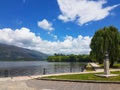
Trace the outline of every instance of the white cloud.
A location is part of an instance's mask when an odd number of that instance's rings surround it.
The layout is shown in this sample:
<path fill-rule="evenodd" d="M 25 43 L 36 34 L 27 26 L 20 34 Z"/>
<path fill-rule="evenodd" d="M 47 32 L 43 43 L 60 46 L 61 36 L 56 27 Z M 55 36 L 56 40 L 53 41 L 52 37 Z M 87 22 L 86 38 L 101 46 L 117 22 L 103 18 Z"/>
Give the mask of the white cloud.
<path fill-rule="evenodd" d="M 62 41 L 54 41 L 54 42 L 52 41 L 44 40 L 39 36 L 37 36 L 27 28 L 24 28 L 24 27 L 20 29 L 13 30 L 9 28 L 0 29 L 0 43 L 3 43 L 17 46 L 30 49 L 39 51 L 49 54 L 59 53 L 70 54 L 88 54 L 90 50 L 89 46 L 91 39 L 91 37 L 87 36 L 84 37 L 80 35 L 76 38 L 75 38 L 71 36 L 66 36 L 64 40 Z"/>
<path fill-rule="evenodd" d="M 64 21 L 65 22 L 71 21 L 75 21 L 80 25 L 82 25 L 91 21 L 97 21 L 103 19 L 109 15 L 110 15 L 110 11 L 116 7 L 120 5 L 120 4 L 118 5 L 116 5 L 105 7 L 102 6 L 108 2 L 105 0 L 100 0 L 96 1 L 92 0 L 57 0 L 58 2 L 58 4 L 62 14 L 61 13 L 58 17 L 59 19 Z"/>
<path fill-rule="evenodd" d="M 48 32 L 48 36 L 49 34 L 52 38 L 53 37 L 54 40 L 57 40 L 58 38 L 58 36 L 54 34 L 53 34 L 50 32 Z"/>
<path fill-rule="evenodd" d="M 52 23 L 49 22 L 45 19 L 41 20 L 43 21 L 38 21 L 38 26 L 43 29 L 45 30 L 49 30 L 50 31 L 55 29 L 52 27 Z"/>

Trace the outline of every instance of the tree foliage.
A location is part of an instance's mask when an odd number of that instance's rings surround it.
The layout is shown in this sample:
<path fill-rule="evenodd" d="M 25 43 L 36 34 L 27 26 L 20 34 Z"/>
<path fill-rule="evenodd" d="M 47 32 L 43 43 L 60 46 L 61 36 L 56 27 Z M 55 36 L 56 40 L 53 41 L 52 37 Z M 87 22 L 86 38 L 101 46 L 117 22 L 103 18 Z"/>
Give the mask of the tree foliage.
<path fill-rule="evenodd" d="M 109 66 L 113 66 L 114 62 L 119 60 L 120 50 L 120 34 L 117 28 L 116 28 L 112 26 L 108 26 L 110 27 L 105 27 L 96 31 L 91 41 L 90 47 L 91 49 L 90 56 L 93 60 L 94 61 L 98 61 L 99 63 L 103 63 L 103 59 L 104 57 L 105 51 L 108 51 L 111 65 Z"/>
<path fill-rule="evenodd" d="M 76 55 L 72 54 L 68 55 L 60 54 L 55 54 L 54 56 L 50 56 L 46 59 L 50 62 L 87 62 L 91 61 L 89 55 Z"/>

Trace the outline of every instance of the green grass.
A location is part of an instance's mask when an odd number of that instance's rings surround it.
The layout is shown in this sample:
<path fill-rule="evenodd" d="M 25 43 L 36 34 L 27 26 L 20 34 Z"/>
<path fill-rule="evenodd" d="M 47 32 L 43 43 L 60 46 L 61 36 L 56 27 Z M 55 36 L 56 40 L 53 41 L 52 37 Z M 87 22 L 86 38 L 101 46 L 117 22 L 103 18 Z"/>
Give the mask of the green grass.
<path fill-rule="evenodd" d="M 120 63 L 115 63 L 113 66 L 113 68 L 120 68 Z M 102 64 L 98 64 L 102 67 L 104 67 L 104 65 Z"/>
<path fill-rule="evenodd" d="M 119 76 L 113 77 L 107 77 L 109 78 L 95 76 L 95 73 L 83 74 L 79 74 L 65 75 L 55 76 L 43 77 L 45 78 L 52 79 L 65 80 L 89 80 L 102 81 L 120 81 L 120 71 L 115 71 L 110 73 L 115 74 L 119 74 Z M 97 72 L 97 74 L 98 74 L 98 73 Z"/>
<path fill-rule="evenodd" d="M 113 67 L 120 68 L 120 63 L 115 63 Z"/>

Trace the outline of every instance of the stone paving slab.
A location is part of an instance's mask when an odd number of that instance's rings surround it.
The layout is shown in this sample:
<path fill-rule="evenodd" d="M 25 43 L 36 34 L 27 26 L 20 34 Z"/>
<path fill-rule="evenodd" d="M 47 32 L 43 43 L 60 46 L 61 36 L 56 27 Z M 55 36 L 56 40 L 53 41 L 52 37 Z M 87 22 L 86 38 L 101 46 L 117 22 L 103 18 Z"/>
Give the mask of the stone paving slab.
<path fill-rule="evenodd" d="M 89 83 L 73 82 L 67 82 L 59 81 L 61 82 L 55 81 L 51 81 L 35 80 L 29 80 L 25 81 L 4 81 L 0 82 L 0 90 L 120 90 L 120 84 L 115 84 L 99 83 Z"/>
<path fill-rule="evenodd" d="M 20 76 L 18 77 L 6 77 L 0 78 L 0 81 L 21 81 L 33 79 L 34 78 L 32 78 L 28 76 Z"/>
<path fill-rule="evenodd" d="M 38 90 L 120 90 L 120 84 L 114 84 L 100 83 L 88 83 L 74 82 L 65 82 L 59 81 L 61 82 L 55 81 L 49 81 L 35 80 L 30 80 L 26 81 L 26 82 L 29 87 L 35 88 L 33 89 Z"/>
<path fill-rule="evenodd" d="M 5 82 L 0 82 L 0 90 L 36 90 L 34 88 L 30 87 L 29 88 L 25 82 L 20 82 L 14 81 L 16 82 L 10 81 L 3 81 Z"/>

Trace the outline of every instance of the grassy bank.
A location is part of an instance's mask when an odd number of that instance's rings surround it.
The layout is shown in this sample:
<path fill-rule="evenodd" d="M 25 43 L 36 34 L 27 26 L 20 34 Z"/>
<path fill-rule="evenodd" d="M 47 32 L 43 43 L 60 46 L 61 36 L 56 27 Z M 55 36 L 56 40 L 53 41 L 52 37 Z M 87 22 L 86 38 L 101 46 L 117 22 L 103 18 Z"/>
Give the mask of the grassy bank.
<path fill-rule="evenodd" d="M 120 63 L 115 63 L 112 68 L 120 68 Z M 104 67 L 104 64 L 98 64 L 102 67 Z"/>
<path fill-rule="evenodd" d="M 101 77 L 95 76 L 95 73 L 82 74 L 78 74 L 66 75 L 55 76 L 43 77 L 45 78 L 52 79 L 65 80 L 89 80 L 102 81 L 120 81 L 120 71 L 115 71 L 110 73 L 115 74 L 119 74 L 119 76 L 106 78 L 105 77 Z M 97 72 L 97 74 L 98 74 L 98 73 Z"/>

